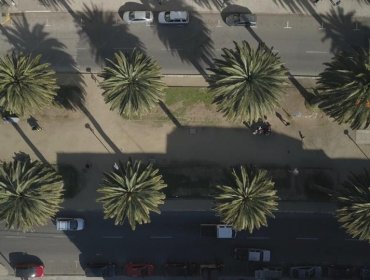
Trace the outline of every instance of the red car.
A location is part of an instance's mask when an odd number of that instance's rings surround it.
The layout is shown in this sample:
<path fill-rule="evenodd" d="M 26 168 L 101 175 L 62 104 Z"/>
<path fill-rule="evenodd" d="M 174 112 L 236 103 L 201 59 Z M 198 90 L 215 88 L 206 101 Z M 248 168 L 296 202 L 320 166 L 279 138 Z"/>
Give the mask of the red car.
<path fill-rule="evenodd" d="M 154 272 L 154 265 L 150 264 L 141 264 L 127 263 L 125 266 L 125 270 L 127 275 L 133 277 L 137 277 L 152 276 Z"/>
<path fill-rule="evenodd" d="M 43 265 L 33 264 L 17 264 L 19 265 L 15 265 L 15 275 L 16 277 L 20 277 L 23 279 L 31 278 L 42 277 L 44 276 L 44 267 Z"/>

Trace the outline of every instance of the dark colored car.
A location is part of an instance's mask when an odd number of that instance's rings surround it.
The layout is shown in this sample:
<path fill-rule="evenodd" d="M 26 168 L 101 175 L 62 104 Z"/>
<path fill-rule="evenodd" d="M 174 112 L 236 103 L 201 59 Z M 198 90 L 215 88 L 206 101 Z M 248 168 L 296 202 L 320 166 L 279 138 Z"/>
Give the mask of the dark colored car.
<path fill-rule="evenodd" d="M 112 277 L 116 276 L 116 265 L 111 263 L 89 263 L 85 268 L 85 273 L 86 277 Z"/>
<path fill-rule="evenodd" d="M 190 276 L 199 275 L 199 265 L 195 263 L 166 263 L 164 267 L 166 276 Z"/>
<path fill-rule="evenodd" d="M 333 279 L 351 279 L 353 276 L 353 268 L 349 266 L 335 265 L 332 265 L 328 266 L 328 277 L 332 278 Z"/>
<path fill-rule="evenodd" d="M 29 278 L 43 277 L 44 275 L 44 267 L 43 265 L 35 264 L 18 264 L 16 265 L 15 266 L 15 276 L 18 277 L 26 279 Z"/>
<path fill-rule="evenodd" d="M 152 264 L 145 263 L 139 264 L 131 263 L 127 263 L 125 266 L 125 270 L 127 275 L 133 277 L 139 277 L 152 276 L 154 273 L 154 265 Z"/>
<path fill-rule="evenodd" d="M 256 15 L 252 14 L 242 13 L 234 13 L 229 15 L 225 18 L 225 20 L 226 24 L 230 26 L 256 26 Z"/>

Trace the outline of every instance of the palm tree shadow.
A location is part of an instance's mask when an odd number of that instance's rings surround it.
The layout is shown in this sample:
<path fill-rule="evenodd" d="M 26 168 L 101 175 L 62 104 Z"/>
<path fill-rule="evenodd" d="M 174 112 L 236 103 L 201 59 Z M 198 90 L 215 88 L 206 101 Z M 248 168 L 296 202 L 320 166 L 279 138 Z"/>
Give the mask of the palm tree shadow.
<path fill-rule="evenodd" d="M 79 33 L 82 43 L 86 42 L 90 45 L 91 53 L 95 58 L 95 62 L 100 66 L 104 66 L 106 59 L 112 59 L 116 51 L 120 50 L 124 51 L 128 49 L 137 48 L 144 52 L 144 47 L 140 40 L 135 36 L 129 33 L 127 25 L 122 24 L 118 14 L 111 12 L 107 12 L 100 9 L 95 5 L 89 7 L 85 4 L 82 12 L 78 12 L 73 14 L 75 22 L 79 29 L 78 33 Z M 77 57 L 77 62 L 79 59 L 79 54 Z"/>
<path fill-rule="evenodd" d="M 211 30 L 206 25 L 199 12 L 198 12 L 192 7 L 178 0 L 177 6 L 178 10 L 183 10 L 188 11 L 190 16 L 189 23 L 186 28 L 156 24 L 154 28 L 159 38 L 171 54 L 179 57 L 182 61 L 193 65 L 198 72 L 204 77 L 207 78 L 206 69 L 213 64 L 214 49 L 213 42 L 211 38 Z M 145 6 L 149 6 L 149 0 L 140 0 Z M 182 36 L 179 36 L 179 32 L 178 28 L 182 28 L 181 31 Z"/>
<path fill-rule="evenodd" d="M 63 8 L 67 10 L 68 11 L 72 11 L 72 9 L 70 5 L 73 1 L 67 0 L 38 0 L 38 2 L 42 5 L 47 7 L 51 7 L 58 10 L 59 8 Z"/>
<path fill-rule="evenodd" d="M 178 128 L 182 127 L 182 125 L 172 113 L 166 105 L 166 104 L 161 101 L 160 100 L 159 105 L 164 112 L 168 117 Z"/>
<path fill-rule="evenodd" d="M 345 15 L 343 8 L 339 8 L 336 10 L 332 9 L 328 14 L 322 16 L 325 35 L 322 40 L 324 42 L 331 39 L 331 52 L 336 53 L 343 51 L 351 51 L 352 48 L 358 48 L 360 47 L 369 48 L 370 28 L 360 22 L 355 20 L 355 12 L 350 12 Z"/>
<path fill-rule="evenodd" d="M 305 99 L 305 100 L 309 101 L 312 97 L 312 94 L 305 89 L 291 73 L 288 68 L 287 70 L 286 68 L 289 81 L 290 81 Z M 253 28 L 252 28 L 248 26 L 246 28 L 252 36 L 258 43 L 263 44 L 264 44 L 264 42 L 258 35 Z"/>
<path fill-rule="evenodd" d="M 316 21 L 320 23 L 321 19 L 320 14 L 317 13 L 315 5 L 311 0 L 302 0 L 298 1 L 286 0 L 273 0 L 273 3 L 278 6 L 280 6 L 293 13 L 296 14 L 308 13 L 309 14 L 316 19 Z"/>
<path fill-rule="evenodd" d="M 108 136 L 100 125 L 94 117 L 86 107 L 85 104 L 85 90 L 77 86 L 62 86 L 58 92 L 58 96 L 56 99 L 57 105 L 58 105 L 66 109 L 73 110 L 78 110 L 82 111 L 89 120 L 94 128 L 94 135 L 97 137 L 95 134 L 95 130 L 97 131 L 110 147 L 116 154 L 121 154 L 121 151 Z"/>
<path fill-rule="evenodd" d="M 65 51 L 66 46 L 58 40 L 49 36 L 49 33 L 45 32 L 45 25 L 36 23 L 33 27 L 29 24 L 24 14 L 22 14 L 19 18 L 15 19 L 12 26 L 6 27 L 0 26 L 1 31 L 11 45 L 13 45 L 13 50 L 27 54 L 42 54 L 41 62 L 46 63 L 50 63 L 52 68 L 59 72 L 73 73 L 67 77 L 61 75 L 57 76 L 58 82 L 60 84 L 68 82 L 80 87 L 83 87 L 85 84 L 79 72 L 75 61 L 72 56 Z"/>
<path fill-rule="evenodd" d="M 39 159 L 41 161 L 46 164 L 48 164 L 48 162 L 44 156 L 42 154 L 31 141 L 19 126 L 17 123 L 12 123 L 12 125 L 19 134 L 34 153 Z"/>

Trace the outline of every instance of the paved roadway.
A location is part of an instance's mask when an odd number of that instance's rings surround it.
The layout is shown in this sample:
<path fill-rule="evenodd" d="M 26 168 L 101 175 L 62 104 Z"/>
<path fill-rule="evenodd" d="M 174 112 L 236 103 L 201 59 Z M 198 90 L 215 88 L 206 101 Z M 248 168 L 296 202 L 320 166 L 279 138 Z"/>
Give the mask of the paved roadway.
<path fill-rule="evenodd" d="M 263 248 L 272 249 L 272 263 L 285 265 L 300 264 L 330 264 L 355 264 L 359 265 L 370 264 L 370 258 L 368 254 L 370 247 L 369 243 L 353 240 L 339 229 L 335 219 L 330 215 L 299 214 L 280 214 L 269 223 L 269 227 L 260 230 L 251 235 L 244 232 L 238 234 L 235 240 L 222 240 L 200 237 L 200 223 L 218 223 L 219 219 L 209 212 L 166 212 L 159 216 L 153 216 L 152 223 L 148 225 L 140 226 L 133 232 L 126 226 L 114 226 L 112 222 L 103 220 L 101 214 L 96 212 L 85 212 L 76 215 L 86 218 L 86 230 L 79 232 L 74 232 L 66 235 L 56 231 L 53 224 L 43 227 L 32 233 L 22 233 L 0 230 L 0 245 L 2 256 L 11 261 L 19 261 L 26 258 L 15 252 L 22 252 L 39 257 L 44 263 L 47 268 L 47 272 L 51 274 L 76 274 L 83 273 L 79 264 L 91 261 L 101 262 L 106 261 L 114 261 L 120 263 L 127 261 L 149 261 L 159 264 L 168 261 L 187 261 L 210 262 L 217 260 L 224 261 L 226 270 L 232 270 L 235 274 L 245 272 L 246 266 L 232 258 L 232 250 L 236 246 Z"/>
<path fill-rule="evenodd" d="M 5 53 L 14 46 L 19 50 L 41 52 L 60 71 L 73 71 L 76 67 L 84 72 L 87 66 L 98 72 L 105 57 L 111 57 L 114 51 L 131 49 L 137 47 L 142 49 L 159 61 L 165 74 L 198 74 L 203 72 L 212 60 L 210 58 L 220 56 L 222 47 L 232 47 L 234 40 L 239 41 L 243 39 L 253 44 L 261 41 L 274 48 L 280 55 L 293 74 L 300 75 L 317 75 L 323 68 L 322 63 L 330 60 L 332 53 L 340 49 L 347 49 L 351 45 L 367 46 L 370 35 L 369 29 L 370 23 L 370 18 L 360 18 L 354 19 L 350 14 L 340 15 L 328 15 L 321 17 L 314 17 L 298 15 L 259 15 L 257 28 L 231 27 L 226 26 L 220 14 L 199 14 L 192 11 L 190 25 L 181 27 L 159 25 L 155 22 L 150 26 L 145 24 L 127 25 L 123 24 L 118 14 L 103 12 L 97 9 L 91 9 L 79 14 L 57 13 L 27 13 L 23 15 L 14 15 L 11 24 L 1 28 L 0 53 Z"/>

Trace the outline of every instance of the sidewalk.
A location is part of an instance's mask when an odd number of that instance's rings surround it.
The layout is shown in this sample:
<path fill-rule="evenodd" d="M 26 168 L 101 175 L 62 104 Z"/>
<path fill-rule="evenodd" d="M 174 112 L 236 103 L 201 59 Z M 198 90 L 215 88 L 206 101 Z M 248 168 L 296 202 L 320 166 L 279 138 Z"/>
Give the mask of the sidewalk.
<path fill-rule="evenodd" d="M 54 11 L 58 12 L 75 11 L 79 11 L 83 10 L 85 5 L 89 6 L 94 5 L 103 10 L 116 12 L 126 4 L 132 5 L 136 3 L 141 5 L 143 9 L 149 9 L 154 11 L 165 10 L 172 10 L 187 7 L 201 13 L 218 13 L 227 7 L 236 6 L 240 6 L 245 7 L 255 14 L 298 14 L 315 16 L 319 14 L 325 14 L 334 9 L 338 9 L 344 14 L 353 12 L 355 17 L 369 17 L 370 13 L 370 5 L 363 1 L 353 0 L 343 0 L 338 6 L 334 6 L 329 0 L 320 0 L 317 4 L 313 4 L 311 0 L 301 0 L 297 1 L 285 0 L 180 0 L 164 0 L 160 1 L 156 0 L 127 1 L 107 0 L 64 0 L 56 1 L 54 0 L 42 1 L 46 3 L 52 3 L 49 5 L 42 5 L 39 0 L 14 0 L 15 6 L 10 5 L 10 9 L 12 13 L 23 12 L 41 12 Z M 5 0 L 10 3 L 12 0 Z"/>

